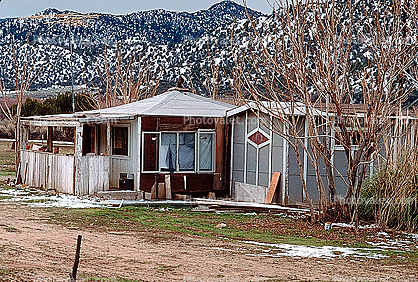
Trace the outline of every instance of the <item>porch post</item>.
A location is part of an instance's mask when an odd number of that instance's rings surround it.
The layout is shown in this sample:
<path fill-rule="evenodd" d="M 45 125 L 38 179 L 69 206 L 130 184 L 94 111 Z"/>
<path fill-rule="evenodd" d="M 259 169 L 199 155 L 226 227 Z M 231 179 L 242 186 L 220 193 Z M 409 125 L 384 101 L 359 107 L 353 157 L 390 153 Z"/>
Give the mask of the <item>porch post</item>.
<path fill-rule="evenodd" d="M 47 137 L 47 152 L 53 152 L 53 128 L 52 126 L 48 126 Z"/>
<path fill-rule="evenodd" d="M 111 127 L 110 122 L 107 122 L 106 138 L 107 138 L 106 149 L 106 153 L 109 157 L 111 154 Z"/>
<path fill-rule="evenodd" d="M 75 167 L 74 188 L 74 194 L 77 195 L 81 195 L 82 184 L 81 180 L 82 168 L 82 155 L 83 133 L 83 126 L 79 124 L 76 128 L 75 137 L 75 151 L 74 155 L 75 159 Z"/>
<path fill-rule="evenodd" d="M 24 150 L 28 149 L 27 148 L 29 136 L 29 126 L 25 125 L 23 126 L 22 127 L 22 137 L 21 148 Z"/>
<path fill-rule="evenodd" d="M 142 124 L 141 126 L 142 122 L 141 117 L 138 117 L 137 120 L 137 127 L 138 132 L 137 141 L 137 162 L 136 181 L 136 191 L 140 191 L 141 189 L 140 185 L 141 169 L 142 162 L 141 159 L 142 141 L 141 143 L 142 137 L 142 130 L 141 132 Z M 133 140 L 135 140 L 134 137 Z"/>

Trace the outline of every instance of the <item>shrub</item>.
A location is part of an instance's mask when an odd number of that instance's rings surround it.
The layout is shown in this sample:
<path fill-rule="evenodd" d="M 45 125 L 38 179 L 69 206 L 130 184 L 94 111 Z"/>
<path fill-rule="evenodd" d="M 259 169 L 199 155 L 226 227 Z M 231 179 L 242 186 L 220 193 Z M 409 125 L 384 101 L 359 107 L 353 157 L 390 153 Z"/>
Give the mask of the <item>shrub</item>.
<path fill-rule="evenodd" d="M 405 152 L 401 152 L 393 163 L 388 162 L 375 174 L 368 178 L 363 187 L 362 192 L 362 197 L 359 206 L 359 216 L 361 220 L 374 221 L 382 228 L 388 227 L 401 230 L 413 232 L 418 230 L 418 152 L 415 150 Z"/>

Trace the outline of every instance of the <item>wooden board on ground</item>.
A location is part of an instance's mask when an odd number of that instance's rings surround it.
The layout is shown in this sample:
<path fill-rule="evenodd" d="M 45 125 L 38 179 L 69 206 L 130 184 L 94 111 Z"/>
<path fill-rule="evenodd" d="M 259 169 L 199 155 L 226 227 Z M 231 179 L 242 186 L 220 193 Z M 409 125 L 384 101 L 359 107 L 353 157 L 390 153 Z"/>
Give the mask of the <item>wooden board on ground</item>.
<path fill-rule="evenodd" d="M 266 213 L 264 212 L 273 213 L 288 213 L 305 214 L 309 213 L 309 209 L 291 208 L 278 205 L 266 204 L 253 203 L 247 202 L 236 202 L 220 200 L 215 200 L 195 198 L 195 202 L 200 206 L 205 206 L 212 210 L 222 211 L 251 212 L 257 212 Z"/>
<path fill-rule="evenodd" d="M 274 196 L 276 192 L 277 186 L 279 185 L 279 181 L 281 176 L 281 173 L 279 172 L 274 172 L 272 177 L 267 195 L 265 201 L 266 204 L 271 204 L 273 200 Z"/>
<path fill-rule="evenodd" d="M 152 199 L 156 199 L 158 195 L 157 194 L 157 182 L 155 182 L 151 188 L 151 197 Z"/>
<path fill-rule="evenodd" d="M 171 177 L 170 175 L 166 175 L 165 178 L 165 195 L 166 199 L 172 199 L 171 188 Z"/>
<path fill-rule="evenodd" d="M 158 199 L 164 199 L 166 198 L 166 194 L 165 185 L 164 183 L 158 183 L 157 196 Z"/>

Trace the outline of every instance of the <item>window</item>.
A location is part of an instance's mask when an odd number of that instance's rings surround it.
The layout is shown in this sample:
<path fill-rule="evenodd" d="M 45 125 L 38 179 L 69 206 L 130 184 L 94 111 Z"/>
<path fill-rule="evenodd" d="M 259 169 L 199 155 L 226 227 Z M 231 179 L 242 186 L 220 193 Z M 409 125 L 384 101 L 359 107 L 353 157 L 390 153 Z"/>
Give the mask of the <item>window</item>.
<path fill-rule="evenodd" d="M 128 138 L 129 136 L 128 131 L 128 127 L 113 127 L 112 130 L 112 155 L 128 156 Z"/>
<path fill-rule="evenodd" d="M 214 158 L 215 132 L 179 132 L 143 133 L 143 172 L 158 172 L 162 171 L 171 172 L 179 172 L 196 171 L 209 172 L 214 170 Z"/>
<path fill-rule="evenodd" d="M 96 145 L 96 127 L 94 126 L 84 125 L 83 128 L 83 141 L 82 154 L 84 155 L 92 153 L 95 153 Z"/>
<path fill-rule="evenodd" d="M 214 140 L 215 134 L 213 133 L 200 133 L 199 136 L 199 171 L 212 171 L 213 169 L 214 161 L 213 163 L 214 144 L 215 144 Z"/>
<path fill-rule="evenodd" d="M 161 136 L 160 156 L 160 169 L 163 171 L 168 171 L 172 172 L 177 170 L 177 134 L 175 133 L 162 133 Z"/>
<path fill-rule="evenodd" d="M 179 171 L 194 171 L 195 169 L 195 134 L 193 133 L 180 133 L 179 135 L 178 158 Z"/>

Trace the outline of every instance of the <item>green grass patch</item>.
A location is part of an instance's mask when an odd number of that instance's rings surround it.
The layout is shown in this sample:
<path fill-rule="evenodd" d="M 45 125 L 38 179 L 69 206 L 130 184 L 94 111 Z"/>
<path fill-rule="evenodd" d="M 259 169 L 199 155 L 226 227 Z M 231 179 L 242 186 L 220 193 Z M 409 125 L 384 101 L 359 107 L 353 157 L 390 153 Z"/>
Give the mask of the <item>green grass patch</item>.
<path fill-rule="evenodd" d="M 19 229 L 12 227 L 8 226 L 10 227 L 6 227 L 5 230 L 8 232 L 20 232 Z"/>
<path fill-rule="evenodd" d="M 15 172 L 15 152 L 12 150 L 10 150 L 11 146 L 11 142 L 1 142 L 0 147 L 0 176 L 14 176 Z"/>
<path fill-rule="evenodd" d="M 0 275 L 5 274 L 11 273 L 10 272 L 10 270 L 8 269 L 4 269 L 0 268 Z"/>
<path fill-rule="evenodd" d="M 161 240 L 167 239 L 174 234 L 189 234 L 203 237 L 216 238 L 223 238 L 238 241 L 253 241 L 265 243 L 305 245 L 310 246 L 333 246 L 359 248 L 375 248 L 366 243 L 371 233 L 359 234 L 352 230 L 336 228 L 326 232 L 322 226 L 304 222 L 299 219 L 295 219 L 266 214 L 221 213 L 222 214 L 193 212 L 189 209 L 166 209 L 135 207 L 124 207 L 120 209 L 65 209 L 51 208 L 53 215 L 52 219 L 56 222 L 74 227 L 99 229 L 103 231 L 128 231 L 155 232 L 155 238 Z M 392 250 L 376 251 L 376 252 L 390 257 L 386 259 L 378 260 L 383 262 L 389 260 L 397 261 L 401 257 L 414 264 L 418 261 L 418 253 L 415 247 L 414 251 L 406 252 Z M 216 226 L 221 223 L 227 224 L 223 229 Z"/>

